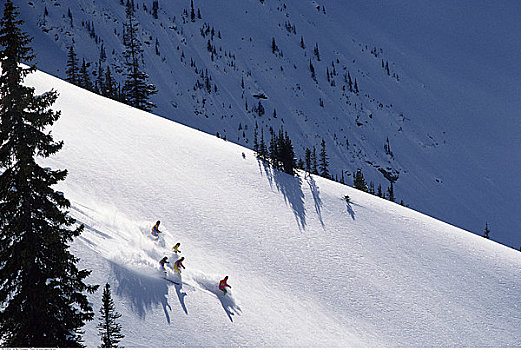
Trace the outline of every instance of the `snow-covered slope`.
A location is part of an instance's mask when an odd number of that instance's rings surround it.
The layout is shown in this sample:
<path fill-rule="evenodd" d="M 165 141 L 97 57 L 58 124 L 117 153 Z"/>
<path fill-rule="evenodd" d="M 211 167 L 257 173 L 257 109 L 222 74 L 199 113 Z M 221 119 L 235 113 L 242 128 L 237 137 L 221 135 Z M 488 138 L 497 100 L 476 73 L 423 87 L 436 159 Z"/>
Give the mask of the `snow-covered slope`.
<path fill-rule="evenodd" d="M 521 203 L 520 199 L 521 137 L 518 58 L 521 7 L 519 1 L 503 1 L 499 4 L 482 1 L 433 2 L 428 0 L 383 2 L 378 0 L 324 1 L 237 0 L 223 1 L 194 1 L 195 13 L 200 10 L 201 18 L 190 19 L 190 1 L 160 1 L 157 20 L 152 14 L 152 0 L 135 1 L 147 73 L 160 92 L 153 99 L 158 106 L 155 113 L 212 134 L 216 132 L 241 145 L 252 148 L 255 125 L 267 135 L 270 127 L 277 131 L 283 125 L 294 143 L 298 157 L 303 157 L 305 148 L 319 145 L 322 138 L 326 141 L 332 174 L 339 176 L 343 170 L 348 184 L 357 168 L 362 168 L 366 179 L 387 189 L 390 178 L 399 177 L 394 186 L 396 197 L 417 210 L 480 234 L 488 221 L 492 238 L 517 249 L 521 244 Z M 64 78 L 67 47 L 73 43 L 79 57 L 91 64 L 89 71 L 97 73 L 100 56 L 103 68 L 109 67 L 123 82 L 122 32 L 125 19 L 124 5 L 116 0 L 32 0 L 19 3 L 27 29 L 33 37 L 40 69 Z M 254 109 L 260 101 L 253 96 L 263 92 L 269 99 L 260 100 L 266 113 L 261 116 Z M 347 73 L 358 83 L 360 94 L 349 92 Z M 392 155 L 383 148 L 389 139 Z M 312 79 L 310 64 L 315 68 L 316 80 Z M 317 45 L 321 60 L 313 52 Z M 272 38 L 278 48 L 273 53 Z"/>
<path fill-rule="evenodd" d="M 111 283 L 125 338 L 121 344 L 128 347 L 251 346 L 269 347 L 384 346 L 519 346 L 521 253 L 390 202 L 319 177 L 294 177 L 275 171 L 257 161 L 250 150 L 162 118 L 142 112 L 74 87 L 39 71 L 26 80 L 42 91 L 56 88 L 61 95 L 54 107 L 62 111 L 62 116 L 52 129 L 54 137 L 65 142 L 64 149 L 44 163 L 48 167 L 69 169 L 69 176 L 59 187 L 72 202 L 71 214 L 85 225 L 85 231 L 72 247 L 84 266 L 92 270 L 91 283 Z M 172 256 L 171 247 L 179 241 L 186 268 L 182 274 L 182 287 L 161 279 L 158 262 L 164 255 Z M 86 345 L 93 348 L 100 344 L 92 321 L 86 328 Z M 151 226 L 159 218 L 164 234 L 162 241 L 153 241 L 149 234 Z M 218 280 L 229 275 L 231 295 L 223 297 L 217 289 Z M 101 291 L 90 297 L 97 311 L 100 307 Z M 352 199 L 348 205 L 343 199 L 346 194 Z"/>

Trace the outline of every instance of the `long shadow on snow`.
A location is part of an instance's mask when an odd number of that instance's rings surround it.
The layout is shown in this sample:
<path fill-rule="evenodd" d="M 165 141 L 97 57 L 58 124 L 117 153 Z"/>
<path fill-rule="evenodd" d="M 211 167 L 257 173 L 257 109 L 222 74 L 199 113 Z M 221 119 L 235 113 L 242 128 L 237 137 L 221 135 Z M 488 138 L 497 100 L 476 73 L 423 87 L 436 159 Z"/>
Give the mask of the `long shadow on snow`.
<path fill-rule="evenodd" d="M 352 208 L 350 203 L 346 203 L 346 207 L 348 212 L 353 220 L 355 220 L 355 214 Z"/>
<path fill-rule="evenodd" d="M 179 279 L 180 283 L 179 286 L 177 283 L 175 286 L 176 292 L 180 303 L 182 307 L 185 314 L 189 314 L 188 313 L 184 299 L 187 294 L 186 292 L 181 291 L 182 287 L 182 281 L 183 280 Z"/>
<path fill-rule="evenodd" d="M 87 224 L 77 219 L 75 219 L 77 223 L 78 223 L 84 226 L 86 230 L 90 231 L 106 239 L 110 239 L 113 238 L 109 235 Z"/>
<path fill-rule="evenodd" d="M 325 226 L 322 217 L 321 211 L 322 203 L 318 186 L 317 186 L 315 181 L 311 175 L 308 175 L 307 180 L 311 190 L 314 202 L 315 208 L 321 224 L 324 229 Z"/>
<path fill-rule="evenodd" d="M 111 267 L 118 284 L 116 291 L 117 295 L 128 298 L 131 302 L 131 309 L 136 312 L 138 316 L 144 319 L 147 313 L 154 305 L 162 305 L 167 322 L 170 323 L 170 317 L 167 309 L 172 310 L 171 306 L 168 303 L 168 284 L 171 282 L 156 278 L 142 275 L 113 262 L 110 262 Z"/>
<path fill-rule="evenodd" d="M 304 204 L 304 194 L 302 190 L 302 181 L 299 177 L 290 175 L 280 171 L 272 169 L 270 165 L 266 162 L 259 160 L 259 167 L 262 165 L 271 187 L 275 183 L 278 191 L 283 194 L 285 201 L 290 204 L 296 219 L 299 229 L 305 229 L 306 225 L 306 216 Z"/>
<path fill-rule="evenodd" d="M 221 295 L 217 294 L 216 295 L 220 302 L 221 302 L 222 306 L 225 311 L 231 322 L 233 322 L 232 316 L 234 316 L 236 311 L 241 311 L 240 307 L 236 305 L 235 301 L 230 297 L 232 296 L 222 295 L 222 293 L 223 292 L 219 292 Z"/>

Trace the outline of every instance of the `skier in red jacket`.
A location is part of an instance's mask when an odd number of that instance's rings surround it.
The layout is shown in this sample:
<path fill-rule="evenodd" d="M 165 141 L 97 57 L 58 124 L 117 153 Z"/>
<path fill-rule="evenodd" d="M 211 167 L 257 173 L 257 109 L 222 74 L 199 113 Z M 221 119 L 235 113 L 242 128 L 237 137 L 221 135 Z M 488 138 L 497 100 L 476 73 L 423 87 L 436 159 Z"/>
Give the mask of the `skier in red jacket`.
<path fill-rule="evenodd" d="M 156 237 L 158 237 L 161 232 L 159 229 L 160 222 L 159 219 L 153 227 L 151 231 L 151 234 Z"/>
<path fill-rule="evenodd" d="M 224 279 L 220 281 L 219 285 L 219 289 L 223 291 L 223 292 L 225 296 L 227 292 L 228 291 L 224 288 L 227 287 L 231 288 L 231 286 L 227 284 L 228 276 L 224 276 L 226 277 Z"/>

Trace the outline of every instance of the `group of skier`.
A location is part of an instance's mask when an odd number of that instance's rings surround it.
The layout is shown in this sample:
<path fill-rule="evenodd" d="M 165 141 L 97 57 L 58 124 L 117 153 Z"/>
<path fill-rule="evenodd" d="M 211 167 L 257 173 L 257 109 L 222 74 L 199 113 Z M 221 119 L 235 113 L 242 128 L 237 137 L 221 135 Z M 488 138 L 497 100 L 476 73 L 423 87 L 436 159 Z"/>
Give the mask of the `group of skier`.
<path fill-rule="evenodd" d="M 181 274 L 181 268 L 185 269 L 184 264 L 183 266 L 184 257 L 181 257 L 174 262 L 173 269 L 179 274 Z M 223 293 L 224 295 L 228 294 L 226 288 L 231 288 L 231 286 L 227 284 L 228 276 L 225 276 L 223 280 L 220 281 L 218 287 Z M 153 227 L 151 232 L 153 236 L 158 237 L 160 233 L 162 233 L 159 229 L 160 222 L 159 219 Z M 165 264 L 169 264 L 168 257 L 164 256 L 159 262 L 162 269 L 165 270 Z M 179 251 L 180 244 L 178 241 L 171 249 L 177 254 L 181 253 L 180 249 Z"/>

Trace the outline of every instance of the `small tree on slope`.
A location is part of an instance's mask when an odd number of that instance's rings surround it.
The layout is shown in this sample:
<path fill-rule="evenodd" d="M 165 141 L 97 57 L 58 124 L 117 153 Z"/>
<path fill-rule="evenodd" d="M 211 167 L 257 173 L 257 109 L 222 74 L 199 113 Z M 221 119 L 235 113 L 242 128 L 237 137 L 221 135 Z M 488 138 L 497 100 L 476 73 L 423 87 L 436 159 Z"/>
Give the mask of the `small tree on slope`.
<path fill-rule="evenodd" d="M 66 170 L 51 170 L 40 167 L 34 157 L 48 157 L 61 149 L 63 142 L 55 142 L 47 129 L 59 118 L 59 113 L 49 109 L 58 96 L 54 90 L 36 96 L 33 88 L 22 85 L 24 78 L 35 70 L 34 66 L 27 68 L 19 64 L 33 60 L 32 50 L 28 45 L 32 39 L 20 29 L 23 22 L 17 18 L 19 14 L 11 0 L 6 0 L 0 26 L 0 167 L 1 171 L 0 180 L 0 345 L 7 347 L 78 347 L 82 345 L 81 329 L 94 315 L 84 292 L 94 292 L 96 287 L 84 284 L 84 280 L 91 272 L 86 270 L 78 270 L 76 264 L 79 260 L 69 252 L 69 243 L 82 232 L 83 227 L 67 228 L 75 223 L 65 210 L 71 205 L 62 193 L 54 191 L 52 187 L 66 177 Z"/>
<path fill-rule="evenodd" d="M 486 225 L 485 230 L 483 236 L 485 238 L 490 239 L 489 235 L 490 233 L 490 231 L 488 227 L 488 222 L 486 222 Z"/>
<path fill-rule="evenodd" d="M 121 332 L 121 326 L 116 320 L 122 316 L 115 311 L 114 304 L 111 294 L 110 286 L 107 282 L 103 291 L 102 302 L 102 306 L 100 310 L 100 315 L 99 320 L 100 322 L 97 327 L 102 341 L 101 348 L 109 348 L 118 347 L 117 345 L 124 336 Z"/>
<path fill-rule="evenodd" d="M 361 169 L 357 169 L 357 171 L 354 178 L 354 187 L 359 190 L 366 192 L 368 192 L 368 188 L 366 183 Z"/>

